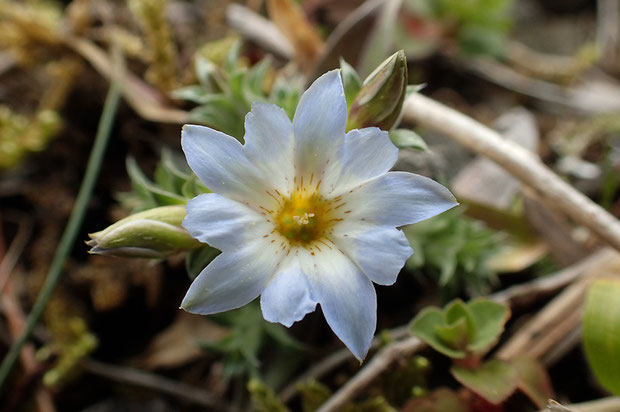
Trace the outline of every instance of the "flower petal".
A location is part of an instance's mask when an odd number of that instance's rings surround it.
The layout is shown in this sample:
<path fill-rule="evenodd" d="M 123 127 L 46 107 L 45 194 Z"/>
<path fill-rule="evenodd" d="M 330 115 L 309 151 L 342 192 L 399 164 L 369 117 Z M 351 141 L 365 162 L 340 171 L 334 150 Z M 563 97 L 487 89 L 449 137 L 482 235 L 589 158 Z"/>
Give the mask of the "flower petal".
<path fill-rule="evenodd" d="M 356 263 L 373 282 L 383 285 L 391 285 L 395 282 L 400 271 L 413 252 L 406 237 L 402 231 L 389 226 L 360 225 L 358 221 L 353 224 L 344 222 L 334 228 L 332 240 Z"/>
<path fill-rule="evenodd" d="M 235 201 L 214 193 L 200 195 L 190 200 L 186 207 L 187 215 L 183 221 L 183 226 L 189 232 L 191 236 L 199 240 L 223 251 L 240 249 L 247 240 L 261 238 L 272 231 L 273 225 L 267 221 L 265 217 L 247 206 Z"/>
<path fill-rule="evenodd" d="M 336 248 L 325 248 L 320 252 L 316 252 L 313 256 L 304 249 L 299 249 L 298 257 L 302 268 L 308 279 L 312 289 L 312 297 L 318 301 L 328 323 L 334 332 L 359 360 L 363 360 L 369 349 L 376 327 L 376 294 L 372 283 L 350 259 Z"/>
<path fill-rule="evenodd" d="M 300 267 L 297 259 L 289 259 L 289 264 L 282 268 L 269 283 L 261 295 L 261 305 L 263 316 L 267 321 L 280 323 L 289 328 L 295 322 L 301 320 L 306 314 L 315 310 L 317 302 L 311 299 L 308 282 Z"/>
<path fill-rule="evenodd" d="M 244 150 L 248 158 L 262 171 L 264 176 L 268 177 L 270 189 L 277 189 L 284 194 L 289 194 L 291 183 L 290 181 L 295 174 L 293 167 L 294 161 L 294 145 L 293 126 L 285 111 L 276 105 L 259 102 L 253 102 L 251 111 L 245 117 L 245 143 Z"/>
<path fill-rule="evenodd" d="M 390 172 L 380 177 L 365 183 L 343 197 L 346 206 L 341 209 L 349 214 L 342 216 L 349 220 L 356 220 L 395 227 L 418 222 L 433 217 L 459 204 L 447 188 L 429 178 L 411 173 L 399 172 Z"/>
<path fill-rule="evenodd" d="M 240 307 L 252 301 L 263 291 L 269 280 L 276 271 L 279 264 L 281 254 L 275 254 L 269 242 L 266 242 L 262 240 L 246 244 L 244 248 L 233 252 L 224 252 L 214 259 L 194 280 L 182 302 L 181 307 L 190 312 L 200 314 L 210 314 L 222 312 Z"/>
<path fill-rule="evenodd" d="M 315 81 L 301 97 L 294 117 L 293 124 L 296 141 L 296 165 L 298 174 L 308 177 L 313 173 L 317 176 L 333 158 L 335 153 L 340 150 L 344 138 L 347 116 L 347 109 L 341 77 L 337 69 L 324 74 Z"/>
<path fill-rule="evenodd" d="M 357 130 L 352 130 L 346 134 L 341 158 L 339 162 L 342 168 L 340 177 L 336 183 L 334 190 L 334 194 L 339 194 L 347 190 L 364 182 L 385 174 L 390 170 L 397 160 L 398 154 L 398 150 L 391 141 L 387 132 L 381 130 L 375 127 L 370 127 Z"/>
<path fill-rule="evenodd" d="M 251 202 L 263 205 L 270 203 L 268 197 L 264 192 L 263 175 L 247 157 L 243 150 L 243 146 L 235 139 L 225 134 L 210 128 L 196 125 L 184 125 L 182 133 L 182 147 L 189 165 L 203 183 L 212 191 L 239 201 Z"/>

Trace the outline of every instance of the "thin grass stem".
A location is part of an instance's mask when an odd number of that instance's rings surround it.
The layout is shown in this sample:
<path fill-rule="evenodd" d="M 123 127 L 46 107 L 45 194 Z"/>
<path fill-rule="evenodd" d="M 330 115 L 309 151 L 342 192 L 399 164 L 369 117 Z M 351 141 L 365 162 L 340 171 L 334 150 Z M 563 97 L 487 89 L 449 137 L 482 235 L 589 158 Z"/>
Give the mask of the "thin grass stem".
<path fill-rule="evenodd" d="M 78 231 L 82 224 L 93 190 L 94 185 L 99 174 L 117 111 L 121 93 L 121 87 L 118 81 L 113 81 L 107 94 L 94 143 L 87 166 L 72 212 L 59 243 L 44 283 L 33 307 L 27 319 L 25 327 L 21 335 L 11 346 L 7 354 L 0 365 L 0 389 L 1 389 L 12 370 L 24 345 L 27 341 L 44 310 L 60 278 L 63 266 L 76 238 Z"/>

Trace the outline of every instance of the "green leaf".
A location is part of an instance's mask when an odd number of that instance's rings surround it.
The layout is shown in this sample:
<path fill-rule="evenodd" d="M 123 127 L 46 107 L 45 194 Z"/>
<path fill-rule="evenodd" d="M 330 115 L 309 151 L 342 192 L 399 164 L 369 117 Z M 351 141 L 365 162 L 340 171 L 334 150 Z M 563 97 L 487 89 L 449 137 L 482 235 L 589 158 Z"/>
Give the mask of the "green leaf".
<path fill-rule="evenodd" d="M 469 412 L 470 408 L 453 390 L 445 388 L 440 388 L 428 395 L 423 397 L 413 399 L 406 403 L 401 412 Z"/>
<path fill-rule="evenodd" d="M 469 340 L 469 334 L 466 318 L 461 318 L 454 322 L 448 325 L 444 325 L 436 326 L 435 331 L 441 340 L 453 348 L 461 349 L 465 349 Z"/>
<path fill-rule="evenodd" d="M 238 69 L 231 74 L 228 85 L 230 90 L 230 93 L 233 99 L 233 102 L 241 102 L 245 104 L 249 104 L 251 102 L 247 102 L 247 97 L 245 93 L 245 81 L 247 74 L 247 69 Z"/>
<path fill-rule="evenodd" d="M 223 66 L 225 71 L 230 73 L 234 71 L 238 66 L 238 62 L 241 51 L 241 41 L 238 40 L 233 43 L 227 56 Z"/>
<path fill-rule="evenodd" d="M 272 64 L 272 59 L 268 56 L 267 56 L 251 68 L 248 73 L 246 79 L 246 89 L 252 93 L 257 96 L 264 96 L 265 94 L 264 85 L 265 87 L 265 79 L 267 75 Z"/>
<path fill-rule="evenodd" d="M 156 170 L 155 181 L 164 188 L 169 190 L 184 197 L 182 189 L 187 180 L 190 179 L 193 174 L 185 159 L 182 155 L 167 148 L 163 148 L 161 154 L 161 159 Z M 159 172 L 161 175 L 161 179 L 157 177 L 158 169 L 163 169 Z"/>
<path fill-rule="evenodd" d="M 483 26 L 472 25 L 463 28 L 459 35 L 459 43 L 461 50 L 467 54 L 476 55 L 487 55 L 500 57 L 506 49 L 506 35 L 502 32 L 494 28 L 482 27 Z"/>
<path fill-rule="evenodd" d="M 211 79 L 217 84 L 222 85 L 223 81 L 220 77 L 219 70 L 216 64 L 209 60 L 201 56 L 197 56 L 195 60 L 195 69 L 196 75 L 201 85 L 201 86 L 209 88 Z"/>
<path fill-rule="evenodd" d="M 303 349 L 303 345 L 298 341 L 288 334 L 287 329 L 280 324 L 274 323 L 266 322 L 264 327 L 265 333 L 272 338 L 277 342 L 283 346 L 298 349 Z"/>
<path fill-rule="evenodd" d="M 181 195 L 186 198 L 191 199 L 195 197 L 200 194 L 206 193 L 210 193 L 211 191 L 207 189 L 197 177 L 196 175 L 192 174 L 185 182 L 181 190 Z"/>
<path fill-rule="evenodd" d="M 504 325 L 510 316 L 510 310 L 506 305 L 491 301 L 487 299 L 479 298 L 468 303 L 468 307 L 473 317 L 474 322 L 476 326 L 476 332 L 473 337 L 468 346 L 469 350 L 478 354 L 482 355 L 496 343 L 504 329 Z"/>
<path fill-rule="evenodd" d="M 484 226 L 483 222 L 463 216 L 464 208 L 455 208 L 425 221 L 405 227 L 403 231 L 416 253 L 407 260 L 407 269 L 416 269 L 424 266 L 424 273 L 433 277 L 441 287 L 441 292 L 447 297 L 465 294 L 479 295 L 487 292 L 491 283 L 496 279 L 495 274 L 486 263 L 489 257 L 495 254 L 501 244 L 498 232 L 492 231 Z"/>
<path fill-rule="evenodd" d="M 126 160 L 126 167 L 131 183 L 133 191 L 140 200 L 141 206 L 142 210 L 157 207 L 157 203 L 154 196 L 149 187 L 150 183 L 146 176 L 142 172 L 133 157 L 128 157 Z"/>
<path fill-rule="evenodd" d="M 290 119 L 293 119 L 295 111 L 301 95 L 300 91 L 300 87 L 291 86 L 290 82 L 284 80 L 279 78 L 276 81 L 271 92 L 269 100 L 273 103 L 283 108 L 286 112 Z"/>
<path fill-rule="evenodd" d="M 524 393 L 534 402 L 539 409 L 544 409 L 549 399 L 553 398 L 554 394 L 548 374 L 540 362 L 528 357 L 520 356 L 511 361 L 512 365 L 516 368 L 519 376 L 518 388 Z"/>
<path fill-rule="evenodd" d="M 465 304 L 461 299 L 455 299 L 447 305 L 444 309 L 444 314 L 445 322 L 449 325 L 453 324 L 460 321 L 461 319 L 465 319 L 465 324 L 468 335 L 469 338 L 473 337 L 476 332 L 476 327 L 473 316 L 467 304 Z"/>
<path fill-rule="evenodd" d="M 450 345 L 443 341 L 437 333 L 437 327 L 445 326 L 444 313 L 439 309 L 434 307 L 430 307 L 422 310 L 413 320 L 410 325 L 410 330 L 412 334 L 428 344 L 434 349 L 448 357 L 460 359 L 465 358 L 466 354 L 465 351 L 454 348 Z"/>
<path fill-rule="evenodd" d="M 219 103 L 214 103 L 198 107 L 190 111 L 189 116 L 189 121 L 203 124 L 227 134 L 231 135 L 241 141 L 244 135 L 243 118 L 238 116 L 228 101 L 223 101 Z"/>
<path fill-rule="evenodd" d="M 186 270 L 190 279 L 194 280 L 198 275 L 213 259 L 219 255 L 220 251 L 216 249 L 206 245 L 205 246 L 196 250 L 189 252 L 186 257 L 185 264 Z"/>
<path fill-rule="evenodd" d="M 587 292 L 583 321 L 583 338 L 586 355 L 591 368 L 601 385 L 615 395 L 620 397 L 620 280 L 614 279 L 600 279 L 592 283 Z"/>
<path fill-rule="evenodd" d="M 351 404 L 341 409 L 344 412 L 399 412 L 387 402 L 386 399 L 381 396 L 376 396 L 371 398 L 357 403 Z"/>
<path fill-rule="evenodd" d="M 400 149 L 410 149 L 422 151 L 428 151 L 428 147 L 422 137 L 416 133 L 410 130 L 406 129 L 394 129 L 389 132 L 389 136 L 393 144 Z"/>
<path fill-rule="evenodd" d="M 302 408 L 303 412 L 315 412 L 324 402 L 328 400 L 332 393 L 330 389 L 325 385 L 313 379 L 304 382 L 297 385 L 296 386 L 300 393 L 302 402 Z"/>
<path fill-rule="evenodd" d="M 150 207 L 181 204 L 186 204 L 188 200 L 183 197 L 174 193 L 165 190 L 152 183 L 142 172 L 133 157 L 129 157 L 126 162 L 128 174 L 131 180 L 134 191 L 142 198 L 146 200 L 148 205 L 149 200 L 155 204 Z"/>
<path fill-rule="evenodd" d="M 248 383 L 248 390 L 251 394 L 252 402 L 255 411 L 260 412 L 287 412 L 289 411 L 276 395 L 272 389 L 258 379 L 251 379 Z"/>
<path fill-rule="evenodd" d="M 356 70 L 342 58 L 340 58 L 340 73 L 342 78 L 344 91 L 346 99 L 347 105 L 347 109 L 350 110 L 352 104 L 357 94 L 362 86 L 362 81 L 359 76 Z"/>
<path fill-rule="evenodd" d="M 172 91 L 171 96 L 175 99 L 184 100 L 199 104 L 204 104 L 207 102 L 210 95 L 208 91 L 203 86 L 199 85 L 191 85 Z"/>
<path fill-rule="evenodd" d="M 493 359 L 473 369 L 454 366 L 450 370 L 453 376 L 462 384 L 469 389 L 488 401 L 493 404 L 499 404 L 508 398 L 517 389 L 518 381 L 518 376 L 517 369 L 507 362 L 499 359 Z"/>

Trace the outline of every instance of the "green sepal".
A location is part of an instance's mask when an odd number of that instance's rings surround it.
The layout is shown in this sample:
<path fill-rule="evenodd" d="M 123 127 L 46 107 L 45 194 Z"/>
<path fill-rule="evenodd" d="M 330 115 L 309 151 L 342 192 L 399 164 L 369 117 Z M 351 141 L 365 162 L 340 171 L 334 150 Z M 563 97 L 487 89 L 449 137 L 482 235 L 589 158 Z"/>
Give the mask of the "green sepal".
<path fill-rule="evenodd" d="M 347 104 L 347 109 L 350 110 L 354 100 L 360 90 L 362 86 L 362 81 L 359 76 L 356 70 L 342 58 L 340 58 L 340 73 L 342 78 L 344 91 Z"/>

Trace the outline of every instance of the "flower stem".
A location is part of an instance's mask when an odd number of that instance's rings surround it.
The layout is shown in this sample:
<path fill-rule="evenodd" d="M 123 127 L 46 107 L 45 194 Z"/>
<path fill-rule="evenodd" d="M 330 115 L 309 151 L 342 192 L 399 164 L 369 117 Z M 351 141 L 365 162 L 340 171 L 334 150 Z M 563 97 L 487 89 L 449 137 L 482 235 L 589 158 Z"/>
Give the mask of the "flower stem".
<path fill-rule="evenodd" d="M 107 94 L 94 143 L 87 166 L 72 212 L 59 243 L 44 283 L 35 303 L 27 319 L 25 327 L 21 335 L 11 346 L 7 354 L 0 365 L 0 389 L 2 388 L 14 365 L 24 345 L 30 336 L 49 300 L 60 278 L 64 263 L 75 241 L 77 233 L 82 223 L 93 189 L 94 184 L 99 174 L 105 151 L 108 143 L 121 94 L 121 86 L 117 81 L 113 81 Z"/>

